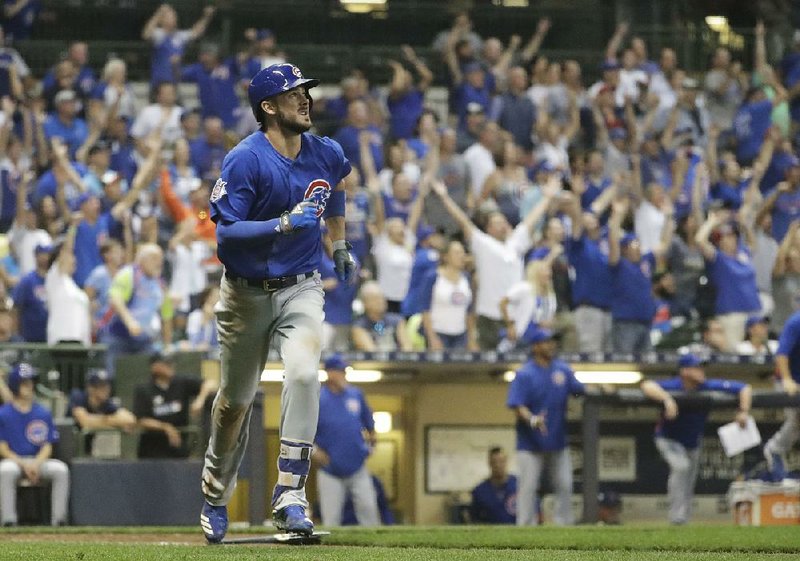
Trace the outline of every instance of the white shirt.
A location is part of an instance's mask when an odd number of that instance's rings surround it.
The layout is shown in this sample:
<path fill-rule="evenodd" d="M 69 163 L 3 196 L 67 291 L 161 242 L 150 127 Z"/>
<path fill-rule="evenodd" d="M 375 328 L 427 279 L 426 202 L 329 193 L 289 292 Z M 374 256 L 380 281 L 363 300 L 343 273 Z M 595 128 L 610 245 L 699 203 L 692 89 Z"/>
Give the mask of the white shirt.
<path fill-rule="evenodd" d="M 754 355 L 767 355 L 766 350 L 762 349 L 757 351 L 750 340 L 744 340 L 746 341 L 739 342 L 736 347 L 736 354 L 753 356 Z M 774 340 L 767 340 L 767 346 L 770 354 L 774 355 L 777 351 L 778 347 L 778 341 Z"/>
<path fill-rule="evenodd" d="M 15 223 L 9 232 L 9 240 L 19 264 L 20 276 L 23 276 L 34 270 L 36 265 L 35 256 L 35 249 L 37 245 L 49 245 L 53 242 L 51 236 L 45 231 L 41 229 L 32 230 L 20 226 Z"/>
<path fill-rule="evenodd" d="M 163 109 L 161 105 L 157 104 L 152 104 L 145 107 L 136 118 L 131 128 L 131 136 L 137 139 L 145 138 L 155 130 L 156 130 L 161 122 Z M 183 135 L 180 124 L 180 117 L 182 113 L 182 109 L 178 106 L 173 106 L 170 110 L 169 116 L 162 132 L 162 137 L 166 145 L 170 145 L 176 142 Z"/>
<path fill-rule="evenodd" d="M 456 336 L 465 333 L 467 329 L 467 312 L 472 300 L 472 292 L 467 278 L 462 274 L 455 283 L 439 273 L 434 284 L 430 310 L 432 327 L 436 333 Z"/>
<path fill-rule="evenodd" d="M 480 196 L 485 182 L 488 177 L 496 168 L 495 162 L 490 150 L 485 147 L 480 143 L 476 142 L 464 151 L 463 157 L 466 163 L 470 179 L 472 192 L 476 199 Z"/>
<path fill-rule="evenodd" d="M 133 118 L 136 114 L 137 107 L 135 95 L 131 90 L 130 86 L 126 85 L 121 96 L 117 112 L 119 116 Z M 103 100 L 107 108 L 111 108 L 116 103 L 117 99 L 120 95 L 115 87 L 108 85 L 103 92 Z"/>
<path fill-rule="evenodd" d="M 543 295 L 534 295 L 533 288 L 526 279 L 513 285 L 508 291 L 506 296 L 509 300 L 508 311 L 513 322 L 518 337 L 522 335 L 532 321 L 539 323 L 554 320 L 556 309 L 556 298 L 554 293 Z"/>
<path fill-rule="evenodd" d="M 523 279 L 523 257 L 531 245 L 531 235 L 526 225 L 522 222 L 514 230 L 505 242 L 501 242 L 481 231 L 477 227 L 473 227 L 470 243 L 475 262 L 478 284 L 476 302 L 476 314 L 495 320 L 502 320 L 499 304 L 501 300 L 512 286 Z"/>
<path fill-rule="evenodd" d="M 385 167 L 378 173 L 378 178 L 380 183 L 381 189 L 384 194 L 391 196 L 393 191 L 392 186 L 394 176 L 394 172 L 391 168 Z M 402 172 L 409 180 L 413 185 L 417 185 L 421 176 L 421 170 L 418 164 L 414 162 L 405 162 L 402 166 Z"/>
<path fill-rule="evenodd" d="M 642 254 L 651 252 L 658 246 L 665 221 L 665 216 L 663 212 L 647 200 L 643 200 L 636 210 L 634 217 L 634 225 L 635 233 L 640 243 Z"/>
<path fill-rule="evenodd" d="M 190 296 L 198 293 L 205 289 L 207 284 L 207 274 L 202 262 L 209 256 L 208 246 L 203 241 L 196 241 L 188 245 L 177 245 L 170 255 L 172 266 L 172 277 L 169 290 L 170 296 L 178 301 L 176 307 L 179 312 L 190 312 Z"/>
<path fill-rule="evenodd" d="M 55 263 L 48 271 L 45 282 L 45 287 L 48 310 L 47 333 L 47 341 L 49 345 L 64 341 L 79 341 L 87 346 L 91 343 L 89 298 L 85 292 L 79 288 L 70 275 L 61 272 Z"/>
<path fill-rule="evenodd" d="M 398 245 L 390 241 L 385 233 L 381 233 L 374 241 L 372 252 L 376 260 L 377 280 L 386 299 L 390 301 L 402 301 L 405 297 L 408 289 L 413 263 L 413 255 L 409 247 L 412 247 L 414 242 L 409 243 L 408 237 L 405 245 Z"/>

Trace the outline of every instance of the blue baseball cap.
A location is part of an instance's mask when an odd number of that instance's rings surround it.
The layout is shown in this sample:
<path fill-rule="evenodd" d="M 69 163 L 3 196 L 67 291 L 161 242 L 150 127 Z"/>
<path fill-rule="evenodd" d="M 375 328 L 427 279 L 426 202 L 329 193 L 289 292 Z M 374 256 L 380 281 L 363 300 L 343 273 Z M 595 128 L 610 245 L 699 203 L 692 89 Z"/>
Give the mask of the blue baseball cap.
<path fill-rule="evenodd" d="M 520 339 L 520 342 L 526 345 L 532 345 L 553 339 L 555 336 L 551 330 L 539 327 L 539 324 L 535 322 L 531 322 L 528 326 Z"/>
<path fill-rule="evenodd" d="M 39 244 L 35 246 L 35 253 L 51 253 L 53 250 L 53 246 L 49 244 Z"/>
<path fill-rule="evenodd" d="M 438 233 L 436 229 L 430 226 L 426 225 L 420 225 L 417 231 L 417 242 L 421 243 L 428 239 L 432 234 Z"/>
<path fill-rule="evenodd" d="M 759 315 L 751 316 L 746 320 L 745 328 L 748 329 L 754 325 L 761 323 L 765 324 L 769 323 L 766 317 Z"/>
<path fill-rule="evenodd" d="M 621 247 L 625 247 L 637 239 L 637 238 L 636 234 L 631 232 L 632 233 L 627 233 L 622 237 L 620 241 L 620 245 Z"/>
<path fill-rule="evenodd" d="M 612 71 L 621 69 L 621 65 L 617 61 L 613 60 L 605 60 L 601 65 L 601 71 Z"/>
<path fill-rule="evenodd" d="M 90 192 L 84 192 L 72 201 L 71 207 L 73 211 L 77 211 L 81 209 L 82 205 L 91 199 L 97 196 Z"/>
<path fill-rule="evenodd" d="M 555 171 L 555 168 L 549 160 L 541 160 L 534 165 L 533 172 L 534 175 L 540 172 L 550 173 Z"/>
<path fill-rule="evenodd" d="M 681 368 L 694 367 L 698 367 L 704 365 L 705 361 L 697 355 L 693 353 L 688 353 L 680 355 L 678 362 L 678 366 Z"/>
<path fill-rule="evenodd" d="M 345 371 L 349 364 L 341 354 L 337 353 L 327 358 L 324 362 L 324 369 L 327 371 L 332 370 Z"/>
<path fill-rule="evenodd" d="M 540 247 L 535 249 L 531 252 L 529 261 L 533 261 L 542 260 L 546 259 L 550 252 L 550 247 Z"/>
<path fill-rule="evenodd" d="M 88 385 L 96 385 L 107 384 L 111 382 L 111 378 L 106 370 L 101 368 L 91 368 L 88 370 L 87 381 Z"/>

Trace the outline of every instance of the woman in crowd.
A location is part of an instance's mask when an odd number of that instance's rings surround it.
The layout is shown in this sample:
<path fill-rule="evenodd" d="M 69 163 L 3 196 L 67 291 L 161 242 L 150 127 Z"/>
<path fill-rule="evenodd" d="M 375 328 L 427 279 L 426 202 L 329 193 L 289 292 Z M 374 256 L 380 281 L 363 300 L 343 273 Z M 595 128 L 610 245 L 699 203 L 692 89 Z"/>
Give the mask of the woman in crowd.
<path fill-rule="evenodd" d="M 557 301 L 552 278 L 552 263 L 563 250 L 558 246 L 548 253 L 547 257 L 530 261 L 526 267 L 524 280 L 513 285 L 500 302 L 500 307 L 506 327 L 506 338 L 501 344 L 501 350 L 509 350 L 517 345 L 518 339 L 531 322 L 537 323 L 541 328 L 549 329 L 553 327 L 557 306 Z"/>

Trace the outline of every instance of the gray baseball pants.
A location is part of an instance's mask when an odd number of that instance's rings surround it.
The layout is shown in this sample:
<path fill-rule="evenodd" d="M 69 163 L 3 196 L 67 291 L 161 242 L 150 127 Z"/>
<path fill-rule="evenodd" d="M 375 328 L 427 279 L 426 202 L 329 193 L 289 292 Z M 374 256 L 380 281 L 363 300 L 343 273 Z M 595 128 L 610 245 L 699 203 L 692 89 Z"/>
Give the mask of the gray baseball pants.
<path fill-rule="evenodd" d="M 60 460 L 48 459 L 40 466 L 40 478 L 51 482 L 51 524 L 55 526 L 66 523 L 70 481 L 69 476 L 69 470 L 66 464 Z M 17 463 L 11 460 L 5 459 L 0 462 L 0 521 L 4 524 L 18 524 L 16 507 L 17 487 L 18 482 L 23 476 L 23 472 Z"/>
<path fill-rule="evenodd" d="M 307 448 L 309 453 L 314 440 L 318 418 L 320 385 L 318 375 L 321 346 L 324 296 L 319 273 L 293 286 L 273 292 L 236 284 L 223 276 L 216 313 L 221 354 L 221 380 L 212 411 L 211 434 L 205 457 L 202 489 L 206 500 L 213 505 L 224 505 L 229 502 L 236 484 L 238 470 L 247 444 L 249 419 L 253 402 L 270 347 L 278 348 L 285 370 L 281 400 L 280 434 L 281 438 L 281 458 L 291 458 L 288 462 L 305 462 L 305 474 L 285 474 L 279 471 L 279 484 L 292 488 L 280 491 L 273 501 L 273 508 L 279 509 L 292 504 L 308 506 L 304 487 L 308 466 L 305 452 L 301 461 L 299 450 Z"/>
<path fill-rule="evenodd" d="M 516 526 L 538 526 L 538 514 L 536 506 L 536 498 L 541 482 L 542 475 L 546 462 L 549 476 L 555 493 L 555 501 L 554 524 L 559 525 L 572 525 L 574 521 L 571 504 L 573 482 L 571 458 L 568 447 L 564 449 L 550 452 L 535 452 L 517 450 L 518 478 L 517 509 Z"/>
<path fill-rule="evenodd" d="M 655 444 L 663 459 L 668 463 L 670 470 L 668 479 L 669 519 L 672 524 L 684 524 L 688 522 L 691 515 L 695 484 L 698 474 L 701 448 L 687 449 L 680 443 L 671 439 L 660 437 L 655 437 Z"/>
<path fill-rule="evenodd" d="M 317 479 L 320 501 L 320 509 L 323 526 L 340 526 L 342 522 L 342 515 L 348 491 L 351 495 L 357 521 L 360 526 L 377 526 L 381 524 L 377 503 L 377 497 L 372 479 L 365 465 L 349 477 L 337 477 L 319 469 Z"/>
<path fill-rule="evenodd" d="M 765 446 L 765 450 L 770 453 L 776 453 L 784 456 L 794 445 L 800 438 L 800 415 L 798 415 L 798 409 L 794 408 L 784 408 L 784 421 L 780 428 L 770 439 Z"/>

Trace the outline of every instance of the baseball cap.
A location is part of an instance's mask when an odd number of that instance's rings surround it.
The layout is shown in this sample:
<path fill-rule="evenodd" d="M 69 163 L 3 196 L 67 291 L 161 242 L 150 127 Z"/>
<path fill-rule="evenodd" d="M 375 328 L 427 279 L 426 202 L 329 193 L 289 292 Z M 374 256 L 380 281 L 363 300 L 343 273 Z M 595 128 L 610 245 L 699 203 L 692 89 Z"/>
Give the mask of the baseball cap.
<path fill-rule="evenodd" d="M 35 253 L 51 253 L 53 250 L 53 246 L 49 244 L 37 244 L 35 247 Z"/>
<path fill-rule="evenodd" d="M 620 243 L 621 247 L 625 247 L 637 239 L 637 237 L 635 233 L 630 232 L 628 233 L 627 233 L 621 238 Z"/>
<path fill-rule="evenodd" d="M 62 90 L 57 93 L 54 99 L 54 103 L 57 104 L 64 102 L 70 101 L 74 101 L 76 99 L 76 95 L 74 91 L 66 89 L 68 90 Z"/>
<path fill-rule="evenodd" d="M 334 370 L 343 371 L 350 366 L 349 364 L 341 354 L 337 353 L 327 358 L 324 362 L 324 370 Z"/>
<path fill-rule="evenodd" d="M 89 192 L 85 192 L 80 195 L 72 201 L 71 207 L 73 211 L 79 211 L 82 205 L 91 199 L 97 197 L 93 193 Z"/>
<path fill-rule="evenodd" d="M 754 325 L 761 323 L 765 324 L 769 323 L 766 317 L 759 315 L 749 316 L 746 321 L 745 328 L 748 329 Z"/>
<path fill-rule="evenodd" d="M 422 243 L 433 234 L 438 233 L 436 229 L 428 225 L 420 225 L 417 231 L 417 242 Z"/>
<path fill-rule="evenodd" d="M 621 66 L 618 61 L 612 60 L 605 60 L 601 65 L 601 70 L 605 72 L 605 71 L 609 71 L 620 70 Z"/>
<path fill-rule="evenodd" d="M 625 140 L 628 136 L 627 130 L 623 127 L 614 127 L 609 130 L 609 137 L 613 140 Z"/>
<path fill-rule="evenodd" d="M 100 179 L 103 185 L 108 185 L 114 183 L 114 182 L 122 179 L 122 176 L 118 172 L 111 170 L 107 170 L 109 171 L 104 172 Z"/>
<path fill-rule="evenodd" d="M 108 373 L 105 369 L 99 368 L 92 368 L 88 370 L 87 383 L 90 385 L 97 385 L 110 383 L 111 379 Z"/>
<path fill-rule="evenodd" d="M 480 103 L 474 102 L 469 102 L 466 107 L 466 114 L 482 114 L 485 112 L 483 107 Z"/>
<path fill-rule="evenodd" d="M 553 339 L 555 336 L 551 330 L 542 328 L 535 322 L 531 322 L 528 326 L 523 334 L 520 338 L 520 342 L 526 345 L 532 345 Z"/>
<path fill-rule="evenodd" d="M 260 41 L 268 39 L 274 37 L 274 33 L 270 29 L 266 28 L 263 28 L 256 31 L 256 39 Z"/>
<path fill-rule="evenodd" d="M 535 249 L 530 255 L 530 261 L 542 260 L 546 259 L 550 252 L 550 247 L 540 247 Z"/>
<path fill-rule="evenodd" d="M 678 366 L 681 368 L 692 367 L 698 367 L 704 365 L 706 362 L 697 355 L 693 353 L 688 353 L 680 355 L 678 362 Z"/>
<path fill-rule="evenodd" d="M 541 172 L 550 173 L 555 171 L 555 168 L 549 160 L 542 160 L 537 162 L 533 169 L 533 173 L 534 175 Z"/>
<path fill-rule="evenodd" d="M 174 357 L 170 354 L 162 352 L 154 352 L 149 359 L 149 364 L 152 365 L 157 363 L 174 364 Z"/>

